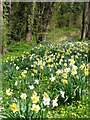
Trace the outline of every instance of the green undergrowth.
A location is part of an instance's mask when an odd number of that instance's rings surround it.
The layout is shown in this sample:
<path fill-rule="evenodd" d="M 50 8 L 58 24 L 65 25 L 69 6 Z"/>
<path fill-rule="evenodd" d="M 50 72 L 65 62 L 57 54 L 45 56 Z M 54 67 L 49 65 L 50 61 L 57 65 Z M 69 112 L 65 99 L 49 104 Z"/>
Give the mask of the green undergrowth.
<path fill-rule="evenodd" d="M 80 33 L 81 35 L 80 30 L 79 28 L 72 28 L 68 27 L 70 28 L 55 28 L 48 30 L 47 37 L 47 41 L 59 42 L 64 40 L 64 38 L 65 40 L 67 36 L 67 40 L 74 38 L 80 38 Z"/>

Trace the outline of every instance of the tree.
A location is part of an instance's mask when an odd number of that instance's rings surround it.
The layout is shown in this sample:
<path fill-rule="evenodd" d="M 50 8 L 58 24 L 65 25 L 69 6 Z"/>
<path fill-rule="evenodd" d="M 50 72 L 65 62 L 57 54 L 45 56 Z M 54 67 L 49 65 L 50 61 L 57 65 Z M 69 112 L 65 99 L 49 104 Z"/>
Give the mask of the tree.
<path fill-rule="evenodd" d="M 88 23 L 89 19 L 89 11 L 88 13 L 89 3 L 88 2 L 84 2 L 83 11 L 82 23 L 82 27 L 81 40 L 85 40 L 86 39 L 86 35 L 88 30 L 89 21 Z"/>
<path fill-rule="evenodd" d="M 2 21 L 2 28 L 3 26 L 2 31 L 2 51 L 3 55 L 7 50 L 6 48 L 8 40 L 8 2 L 3 2 L 2 5 L 2 18 L 3 16 Z"/>
<path fill-rule="evenodd" d="M 35 9 L 36 5 L 36 1 L 31 2 L 33 3 L 26 5 L 29 7 L 27 7 L 29 12 L 28 11 L 27 17 L 28 15 L 28 31 L 26 35 L 26 39 L 28 40 L 32 40 L 33 38 L 33 29 L 34 19 Z M 29 5 L 30 6 L 28 6 L 28 5 Z"/>
<path fill-rule="evenodd" d="M 2 62 L 2 58 L 1 54 L 2 48 L 2 35 L 3 21 L 3 0 L 0 0 L 0 63 Z M 0 92 L 2 91 L 2 64 L 0 64 Z M 0 95 L 0 97 L 2 97 L 1 94 Z M 0 106 L 1 108 L 1 103 Z"/>
<path fill-rule="evenodd" d="M 86 38 L 87 36 L 90 41 L 90 3 L 89 1 L 88 10 L 88 28 L 86 36 Z"/>
<path fill-rule="evenodd" d="M 0 40 L 1 38 L 0 43 L 0 54 L 2 50 L 2 48 L 1 50 L 2 40 L 2 34 L 3 22 L 3 0 L 0 0 L 0 38 L 1 36 Z"/>
<path fill-rule="evenodd" d="M 9 0 L 9 12 L 8 19 L 8 23 L 10 21 L 11 11 L 11 0 Z"/>
<path fill-rule="evenodd" d="M 34 26 L 32 27 L 34 27 L 34 31 L 36 38 L 37 43 L 43 40 L 45 41 L 46 39 L 46 34 L 49 24 L 51 20 L 53 11 L 54 9 L 55 3 L 53 2 L 46 3 L 44 2 L 39 2 L 41 3 L 37 3 L 36 10 L 38 12 L 35 12 L 34 22 Z"/>
<path fill-rule="evenodd" d="M 3 27 L 3 0 L 0 0 L 0 32 L 1 30 L 0 35 L 1 36 L 0 40 L 1 38 L 0 43 L 0 53 L 1 53 L 3 48 L 2 45 L 3 33 L 2 31 Z"/>

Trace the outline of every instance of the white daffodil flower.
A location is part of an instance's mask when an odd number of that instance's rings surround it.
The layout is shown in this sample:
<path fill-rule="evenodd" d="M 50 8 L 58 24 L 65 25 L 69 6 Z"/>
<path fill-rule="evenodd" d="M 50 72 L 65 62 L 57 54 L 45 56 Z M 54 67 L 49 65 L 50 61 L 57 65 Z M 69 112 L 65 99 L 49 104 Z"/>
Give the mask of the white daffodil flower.
<path fill-rule="evenodd" d="M 62 98 L 65 98 L 64 94 L 66 93 L 64 91 L 60 91 Z"/>
<path fill-rule="evenodd" d="M 51 81 L 54 82 L 55 80 L 55 76 L 54 78 L 52 73 L 51 76 Z"/>
<path fill-rule="evenodd" d="M 31 85 L 29 86 L 30 90 L 34 89 L 34 87 L 35 86 Z"/>
<path fill-rule="evenodd" d="M 34 83 L 38 85 L 39 84 L 39 80 L 35 80 L 35 82 Z"/>

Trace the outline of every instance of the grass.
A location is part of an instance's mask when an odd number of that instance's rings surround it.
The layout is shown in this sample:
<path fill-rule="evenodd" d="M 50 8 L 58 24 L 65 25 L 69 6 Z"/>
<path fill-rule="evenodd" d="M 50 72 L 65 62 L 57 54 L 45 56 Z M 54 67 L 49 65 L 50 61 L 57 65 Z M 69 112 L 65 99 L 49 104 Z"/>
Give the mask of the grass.
<path fill-rule="evenodd" d="M 67 39 L 71 42 L 71 41 L 75 41 L 74 42 L 79 40 L 80 38 L 80 29 L 78 28 L 56 28 L 52 29 L 49 29 L 47 35 L 46 41 L 49 42 L 53 42 L 57 43 L 60 42 L 58 43 L 62 42 L 66 42 Z M 35 40 L 33 41 L 24 41 L 16 42 L 16 41 L 9 45 L 7 45 L 7 50 L 8 52 L 3 55 L 3 60 L 5 60 L 7 56 L 15 56 L 13 55 L 20 56 L 24 50 L 25 52 L 28 51 L 29 53 L 31 46 L 32 48 L 35 44 L 36 46 L 36 41 Z M 67 36 L 67 38 L 65 37 Z M 76 37 L 78 38 L 75 38 Z M 65 39 L 66 38 L 66 41 Z"/>
<path fill-rule="evenodd" d="M 47 37 L 47 41 L 52 41 L 58 43 L 56 42 L 60 42 L 64 40 L 66 36 L 68 38 L 66 39 L 75 38 L 77 37 L 78 39 L 80 36 L 80 29 L 78 28 L 72 28 L 68 27 L 70 28 L 56 28 L 49 30 L 48 31 Z"/>
<path fill-rule="evenodd" d="M 28 51 L 29 52 L 31 48 L 32 46 L 33 48 L 33 44 L 34 45 L 37 43 L 30 41 L 22 41 L 18 42 L 14 42 L 14 43 L 7 46 L 7 51 L 9 52 L 6 52 L 3 56 L 3 60 L 7 59 L 6 58 L 6 57 L 15 56 L 13 55 L 17 56 L 21 56 L 21 55 L 24 51 L 27 52 Z"/>

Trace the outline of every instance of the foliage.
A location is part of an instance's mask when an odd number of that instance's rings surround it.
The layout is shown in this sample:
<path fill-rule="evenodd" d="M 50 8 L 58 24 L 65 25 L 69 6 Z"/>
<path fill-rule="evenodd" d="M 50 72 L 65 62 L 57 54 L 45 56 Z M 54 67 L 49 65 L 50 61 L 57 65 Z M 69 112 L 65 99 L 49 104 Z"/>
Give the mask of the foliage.
<path fill-rule="evenodd" d="M 62 42 L 60 41 L 65 41 L 64 42 L 68 40 L 69 42 L 70 40 L 70 39 L 74 38 L 72 39 L 76 38 L 77 40 L 75 41 L 78 41 L 78 37 L 80 36 L 80 29 L 79 28 L 67 27 L 68 28 L 64 27 L 62 28 L 51 28 L 53 29 L 49 28 L 48 27 L 47 38 L 46 36 L 46 41 L 51 42 L 55 41 L 53 42 L 58 43 Z M 73 39 L 72 41 L 74 42 Z M 64 40 L 64 39 L 65 39 L 66 40 Z"/>
<path fill-rule="evenodd" d="M 42 2 L 38 3 L 35 2 L 31 3 L 33 2 L 27 3 L 23 3 L 24 2 L 20 3 L 12 3 L 12 8 L 11 17 L 9 25 L 10 25 L 10 30 L 9 32 L 11 33 L 9 33 L 11 37 L 11 39 L 17 40 L 26 39 L 26 36 L 28 32 L 30 33 L 32 37 L 35 36 L 37 41 L 39 41 L 40 34 L 44 34 L 42 33 L 46 32 L 47 26 L 49 21 L 51 17 L 52 11 L 53 7 L 52 9 L 54 3 L 40 3 Z"/>
<path fill-rule="evenodd" d="M 57 3 L 55 7 L 55 9 L 53 13 L 51 24 L 51 27 L 53 23 L 53 27 L 59 28 L 64 27 L 72 27 L 81 28 L 82 20 L 81 18 L 82 14 L 83 4 L 81 3 L 74 3 L 76 2 L 67 3 L 63 2 L 65 3 Z"/>
<path fill-rule="evenodd" d="M 2 96 L 1 101 L 3 109 L 2 107 L 1 111 L 5 114 L 0 114 L 7 117 L 8 118 L 26 118 L 24 119 L 33 118 L 53 118 L 55 114 L 56 119 L 57 118 L 72 118 L 70 117 L 78 118 L 82 117 L 80 118 L 88 117 L 87 108 L 88 107 L 87 103 L 88 97 L 87 98 L 88 92 L 88 76 L 89 74 L 88 69 L 89 65 L 87 56 L 88 52 L 88 43 L 84 42 L 80 42 L 70 43 L 67 42 L 66 44 L 57 44 L 59 45 L 53 44 L 40 44 L 31 48 L 30 53 L 28 52 L 23 52 L 20 57 L 15 56 L 7 57 L 7 58 L 3 63 L 3 73 Z"/>
<path fill-rule="evenodd" d="M 11 15 L 9 25 L 10 26 L 9 31 L 9 35 L 11 38 L 9 39 L 13 40 L 12 39 L 17 41 L 22 39 L 25 40 L 28 33 L 29 33 L 31 38 L 29 39 L 34 39 L 38 42 L 37 43 L 43 40 L 46 40 L 46 38 L 48 27 L 51 31 L 54 27 L 56 29 L 66 27 L 66 28 L 70 27 L 77 28 L 81 29 L 81 24 L 82 24 L 81 20 L 82 20 L 81 16 L 82 12 L 81 12 L 83 8 L 82 7 L 82 3 L 73 3 L 75 2 L 69 3 L 48 3 L 40 2 L 40 3 L 33 1 L 35 2 L 25 3 L 12 3 Z M 13 42 L 9 40 L 9 44 L 11 42 Z"/>
<path fill-rule="evenodd" d="M 28 4 L 22 3 L 12 3 L 12 10 L 11 14 L 10 23 L 9 22 L 10 26 L 10 29 L 9 27 L 10 31 L 9 32 L 11 39 L 13 39 L 17 41 L 23 38 L 24 39 L 25 39 L 27 30 L 27 25 L 28 13 L 26 5 Z"/>
<path fill-rule="evenodd" d="M 6 58 L 12 56 L 16 56 L 20 57 L 23 51 L 24 53 L 24 51 L 27 52 L 27 51 L 30 52 L 30 49 L 37 43 L 33 41 L 32 42 L 28 41 L 21 41 L 17 42 L 13 41 L 12 44 L 11 44 L 7 46 L 7 50 L 8 52 L 1 57 L 3 57 L 3 61 L 5 61 Z"/>

